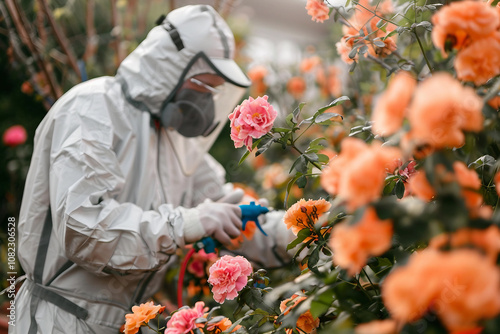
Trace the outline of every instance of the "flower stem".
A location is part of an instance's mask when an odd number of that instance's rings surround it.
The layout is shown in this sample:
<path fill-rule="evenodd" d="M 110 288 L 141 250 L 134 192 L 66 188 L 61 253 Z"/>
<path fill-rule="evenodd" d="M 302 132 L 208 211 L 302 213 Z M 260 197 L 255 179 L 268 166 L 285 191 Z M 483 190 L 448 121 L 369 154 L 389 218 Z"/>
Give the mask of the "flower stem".
<path fill-rule="evenodd" d="M 375 57 L 370 54 L 368 54 L 367 58 L 375 62 L 386 69 L 387 71 L 391 71 L 392 69 L 389 65 L 385 63 L 376 57 Z"/>
<path fill-rule="evenodd" d="M 423 55 L 430 72 L 433 73 L 433 69 L 428 58 L 426 54 L 419 36 L 418 35 L 417 31 L 416 33 L 416 28 L 415 28 L 412 30 L 416 38 Z"/>
<path fill-rule="evenodd" d="M 371 13 L 375 16 L 385 21 L 393 24 L 397 26 L 399 26 L 398 24 L 377 14 L 377 13 L 364 6 L 358 2 L 357 1 L 353 1 L 353 3 L 361 7 Z"/>
<path fill-rule="evenodd" d="M 379 295 L 380 293 L 376 287 L 371 280 L 369 276 L 363 267 L 362 271 L 367 278 L 369 282 L 374 289 Z"/>

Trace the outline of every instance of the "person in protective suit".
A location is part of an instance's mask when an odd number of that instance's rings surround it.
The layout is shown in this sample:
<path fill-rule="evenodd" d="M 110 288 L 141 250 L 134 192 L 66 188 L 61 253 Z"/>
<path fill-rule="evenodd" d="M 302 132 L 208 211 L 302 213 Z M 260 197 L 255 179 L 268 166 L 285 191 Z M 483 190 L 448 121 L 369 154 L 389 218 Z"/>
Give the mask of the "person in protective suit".
<path fill-rule="evenodd" d="M 207 152 L 220 132 L 234 106 L 239 102 L 250 82 L 234 61 L 234 38 L 228 26 L 212 7 L 205 5 L 194 5 L 173 10 L 150 32 L 145 40 L 121 63 L 115 77 L 101 77 L 77 85 L 60 98 L 50 110 L 36 131 L 35 146 L 26 184 L 18 226 L 18 256 L 26 277 L 16 297 L 16 324 L 8 328 L 10 334 L 59 333 L 118 333 L 132 306 L 148 299 L 158 290 L 164 279 L 168 261 L 177 249 L 209 235 L 224 244 L 240 234 L 241 211 L 237 203 L 243 196 L 225 182 L 224 170 Z M 268 222 L 263 226 L 271 237 L 255 236 L 251 254 L 270 254 L 267 264 L 278 263 L 280 256 L 269 251 L 284 234 L 271 232 L 280 225 Z"/>

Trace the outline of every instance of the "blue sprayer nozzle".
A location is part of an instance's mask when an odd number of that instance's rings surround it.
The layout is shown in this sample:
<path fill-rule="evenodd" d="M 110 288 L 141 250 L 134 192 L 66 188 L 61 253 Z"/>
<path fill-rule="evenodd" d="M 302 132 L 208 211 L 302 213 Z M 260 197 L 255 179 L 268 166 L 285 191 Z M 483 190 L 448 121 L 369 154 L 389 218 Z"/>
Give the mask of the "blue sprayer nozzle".
<path fill-rule="evenodd" d="M 205 237 L 200 240 L 194 244 L 194 248 L 198 251 L 203 248 L 207 254 L 210 253 L 215 253 L 215 249 L 220 247 L 221 244 L 216 240 L 210 237 Z"/>
<path fill-rule="evenodd" d="M 242 212 L 242 229 L 245 230 L 247 221 L 254 221 L 258 228 L 263 234 L 267 236 L 267 235 L 259 223 L 258 218 L 259 215 L 269 212 L 269 208 L 259 205 L 255 204 L 255 202 L 251 202 L 250 204 L 240 205 L 239 206 Z M 220 242 L 210 237 L 205 237 L 194 244 L 194 246 L 197 252 L 201 249 L 204 249 L 206 253 L 215 253 L 215 249 L 221 246 Z"/>
<path fill-rule="evenodd" d="M 259 205 L 255 204 L 255 202 L 250 202 L 250 204 L 240 205 L 238 206 L 241 208 L 242 214 L 242 229 L 245 230 L 246 224 L 249 221 L 254 221 L 258 228 L 263 234 L 267 236 L 267 235 L 259 223 L 258 218 L 259 215 L 269 212 L 269 208 Z"/>

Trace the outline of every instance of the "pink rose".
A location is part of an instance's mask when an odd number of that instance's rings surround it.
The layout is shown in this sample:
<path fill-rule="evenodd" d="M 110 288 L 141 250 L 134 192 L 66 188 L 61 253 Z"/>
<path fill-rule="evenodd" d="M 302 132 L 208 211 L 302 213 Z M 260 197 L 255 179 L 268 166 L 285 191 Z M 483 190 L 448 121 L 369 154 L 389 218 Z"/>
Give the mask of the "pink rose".
<path fill-rule="evenodd" d="M 204 302 L 197 302 L 194 308 L 190 308 L 186 307 L 179 309 L 176 313 L 175 312 L 167 323 L 167 327 L 164 334 L 184 334 L 189 332 L 196 328 L 195 322 L 197 318 L 203 317 L 204 313 L 208 311 L 208 308 L 203 307 L 205 306 Z"/>
<path fill-rule="evenodd" d="M 3 135 L 3 141 L 6 146 L 9 146 L 14 147 L 22 144 L 26 141 L 27 137 L 27 133 L 24 127 L 20 125 L 14 125 L 16 126 L 12 126 L 5 131 Z"/>
<path fill-rule="evenodd" d="M 231 129 L 231 139 L 234 141 L 236 149 L 245 145 L 250 152 L 252 149 L 252 138 L 259 138 L 271 130 L 273 123 L 277 116 L 277 111 L 267 102 L 268 96 L 254 98 L 250 97 L 246 100 L 245 100 L 238 106 L 234 110 L 229 116 Z"/>
<path fill-rule="evenodd" d="M 325 4 L 323 0 L 308 0 L 305 8 L 307 9 L 307 13 L 311 16 L 313 21 L 319 22 L 323 22 L 323 21 L 328 19 L 329 17 L 329 9 L 327 5 Z"/>
<path fill-rule="evenodd" d="M 210 253 L 208 254 L 202 249 L 196 253 L 194 253 L 187 267 L 187 271 L 196 276 L 201 278 L 205 276 L 205 270 L 207 263 L 211 262 L 215 262 L 217 259 L 217 255 L 214 253 Z"/>
<path fill-rule="evenodd" d="M 209 271 L 210 275 L 208 281 L 212 286 L 212 291 L 215 301 L 221 304 L 226 300 L 224 299 L 231 300 L 237 297 L 239 291 L 243 289 L 246 286 L 248 277 L 252 272 L 252 267 L 248 260 L 241 256 L 232 257 L 226 254 L 210 267 Z"/>

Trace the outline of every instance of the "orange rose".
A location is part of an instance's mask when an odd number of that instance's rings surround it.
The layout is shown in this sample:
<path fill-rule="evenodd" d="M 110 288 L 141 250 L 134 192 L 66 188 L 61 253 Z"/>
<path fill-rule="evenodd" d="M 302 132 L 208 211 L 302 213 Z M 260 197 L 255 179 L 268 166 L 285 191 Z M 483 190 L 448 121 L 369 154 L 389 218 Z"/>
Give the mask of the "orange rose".
<path fill-rule="evenodd" d="M 359 153 L 361 153 L 368 149 L 368 145 L 363 141 L 359 139 L 351 137 L 348 137 L 341 141 L 341 153 L 331 159 L 327 167 L 322 171 L 321 182 L 322 187 L 329 193 L 336 196 L 339 192 L 340 179 L 343 171 L 356 156 Z"/>
<path fill-rule="evenodd" d="M 306 89 L 306 84 L 305 79 L 301 77 L 295 76 L 290 79 L 287 84 L 287 90 L 289 94 L 293 96 L 296 100 L 301 99 Z"/>
<path fill-rule="evenodd" d="M 134 334 L 138 332 L 139 328 L 147 323 L 165 310 L 165 306 L 155 305 L 152 301 L 145 303 L 141 304 L 138 306 L 132 306 L 132 314 L 126 314 L 126 322 L 124 326 L 124 334 Z"/>
<path fill-rule="evenodd" d="M 447 56 L 447 52 L 453 48 L 459 50 L 467 46 L 474 41 L 485 37 L 497 30 L 500 24 L 500 16 L 498 11 L 483 2 L 477 1 L 457 1 L 445 6 L 432 17 L 433 28 L 431 36 L 435 46 L 441 49 L 442 55 Z"/>
<path fill-rule="evenodd" d="M 435 195 L 435 191 L 430 184 L 426 177 L 425 172 L 421 171 L 416 171 L 408 180 L 408 186 L 411 194 L 425 201 L 431 201 Z"/>
<path fill-rule="evenodd" d="M 297 318 L 296 329 L 301 333 L 313 333 L 319 325 L 319 319 L 313 317 L 309 310 L 304 313 L 300 315 L 298 319 Z M 304 296 L 300 296 L 294 293 L 290 298 L 283 300 L 280 304 L 280 308 L 281 312 L 285 315 L 289 313 L 291 309 L 295 308 L 299 303 L 307 298 Z M 294 331 L 291 329 L 287 329 L 285 333 L 290 334 Z"/>
<path fill-rule="evenodd" d="M 264 169 L 264 178 L 262 184 L 263 189 L 271 189 L 282 186 L 286 182 L 288 181 L 288 175 L 284 168 L 282 164 L 278 163 L 274 163 Z"/>
<path fill-rule="evenodd" d="M 396 36 L 388 37 L 384 40 L 381 39 L 385 37 L 397 27 L 392 24 L 386 24 L 383 31 L 377 27 L 378 19 L 374 19 L 373 13 L 380 15 L 392 10 L 390 1 L 385 1 L 374 7 L 366 0 L 361 0 L 357 6 L 353 16 L 349 20 L 348 25 L 343 26 L 342 30 L 344 35 L 340 42 L 337 45 L 337 50 L 339 54 L 346 63 L 351 63 L 354 61 L 348 57 L 348 53 L 352 50 L 353 44 L 364 43 L 368 48 L 368 52 L 365 56 L 369 54 L 375 57 L 385 57 L 393 52 L 397 49 L 396 40 Z M 365 36 L 371 36 L 372 39 L 377 38 L 379 42 L 384 43 L 383 47 L 377 46 L 373 40 L 364 40 Z M 364 32 L 360 36 L 360 30 Z"/>
<path fill-rule="evenodd" d="M 395 321 L 391 319 L 386 320 L 377 320 L 366 323 L 356 326 L 355 330 L 355 334 L 397 334 L 397 325 Z"/>
<path fill-rule="evenodd" d="M 475 250 L 465 249 L 460 249 L 449 252 L 442 252 L 431 249 L 427 249 L 421 252 L 413 254 L 407 265 L 397 268 L 387 276 L 382 286 L 382 294 L 385 306 L 396 321 L 409 322 L 417 320 L 430 310 L 437 314 L 443 324 L 451 331 L 459 331 L 477 328 L 477 321 L 497 316 L 500 312 L 500 270 L 485 257 Z"/>
<path fill-rule="evenodd" d="M 232 326 L 232 323 L 230 319 L 220 316 L 221 317 L 216 317 L 212 319 L 212 320 L 208 322 L 205 328 L 208 332 L 219 333 L 221 333 L 225 331 Z M 230 333 L 234 332 L 240 328 L 241 328 L 241 325 L 237 325 Z M 220 320 L 218 321 L 215 320 Z"/>
<path fill-rule="evenodd" d="M 334 226 L 330 239 L 330 246 L 333 252 L 333 262 L 343 268 L 348 270 L 349 275 L 358 274 L 365 265 L 369 257 L 381 255 L 390 248 L 393 231 L 392 221 L 388 220 L 380 220 L 372 207 L 369 207 L 360 221 L 352 225 L 347 222 L 343 222 Z"/>
<path fill-rule="evenodd" d="M 306 73 L 311 71 L 315 68 L 319 66 L 322 62 L 321 58 L 318 56 L 311 56 L 313 57 L 309 57 L 302 60 L 299 66 L 300 70 L 302 73 Z"/>
<path fill-rule="evenodd" d="M 472 81 L 474 84 L 479 85 L 483 84 L 500 73 L 500 32 L 496 32 L 490 36 L 475 41 L 458 53 L 455 59 L 454 65 L 458 79 L 465 81 Z"/>
<path fill-rule="evenodd" d="M 497 110 L 500 109 L 500 96 L 497 95 L 488 101 L 488 104 L 493 108 Z"/>
<path fill-rule="evenodd" d="M 348 41 L 347 40 L 346 36 L 342 37 L 340 41 L 336 43 L 336 46 L 337 52 L 343 61 L 348 64 L 352 64 L 354 61 L 358 60 L 358 55 L 356 54 L 355 58 L 350 58 L 349 55 L 352 49 L 353 43 L 353 39 L 352 39 Z"/>
<path fill-rule="evenodd" d="M 250 79 L 252 83 L 250 95 L 254 97 L 260 96 L 264 95 L 268 87 L 264 81 L 265 77 L 268 75 L 268 71 L 266 67 L 262 65 L 256 65 L 248 70 L 247 74 Z"/>
<path fill-rule="evenodd" d="M 323 0 L 307 0 L 306 8 L 307 12 L 312 18 L 312 20 L 318 22 L 322 22 L 328 19 L 329 17 L 329 9 L 327 5 L 325 4 Z"/>
<path fill-rule="evenodd" d="M 463 228 L 451 234 L 442 234 L 435 237 L 429 242 L 429 248 L 437 249 L 450 246 L 454 248 L 473 245 L 483 250 L 492 263 L 496 263 L 500 249 L 500 229 L 495 225 L 493 225 L 488 228 L 483 230 L 479 229 Z"/>
<path fill-rule="evenodd" d="M 349 211 L 352 211 L 380 197 L 384 182 L 385 177 L 387 173 L 386 169 L 391 165 L 393 161 L 399 158 L 400 154 L 399 149 L 388 147 L 384 147 L 378 142 L 368 145 L 361 139 L 350 137 L 342 141 L 341 150 L 340 154 L 329 162 L 328 167 L 323 170 L 321 177 L 321 185 L 330 195 L 335 195 L 344 200 Z"/>
<path fill-rule="evenodd" d="M 416 80 L 410 75 L 407 72 L 401 71 L 391 80 L 386 90 L 381 96 L 374 109 L 372 118 L 373 122 L 373 132 L 380 135 L 390 135 L 398 131 L 401 127 L 405 116 L 405 112 L 410 102 L 414 90 L 416 86 Z"/>
<path fill-rule="evenodd" d="M 447 73 L 437 73 L 430 78 L 419 84 L 415 91 L 412 102 L 408 111 L 408 118 L 410 122 L 411 130 L 411 139 L 415 141 L 418 145 L 422 145 L 426 144 L 438 149 L 449 147 L 459 147 L 463 146 L 465 138 L 463 131 L 478 131 L 482 129 L 483 117 L 481 110 L 482 108 L 482 101 L 478 95 L 469 87 L 464 87 Z M 438 90 L 441 94 L 435 94 Z M 448 88 L 445 90 L 441 89 L 444 87 Z"/>
<path fill-rule="evenodd" d="M 262 65 L 257 65 L 250 68 L 247 72 L 248 76 L 252 82 L 262 81 L 268 75 L 268 71 L 266 67 Z"/>
<path fill-rule="evenodd" d="M 293 233 L 297 235 L 299 231 L 305 228 L 314 230 L 314 225 L 319 218 L 319 216 L 327 212 L 330 208 L 331 204 L 323 199 L 315 200 L 311 200 L 305 201 L 304 199 L 300 199 L 297 203 L 293 204 L 286 212 L 283 219 L 285 224 L 287 225 L 287 229 L 291 228 Z"/>
<path fill-rule="evenodd" d="M 466 206 L 472 211 L 478 210 L 481 205 L 483 201 L 482 195 L 479 192 L 481 186 L 481 182 L 477 174 L 474 170 L 468 169 L 466 165 L 462 162 L 456 161 L 453 166 L 458 183 L 461 185 L 462 189 L 461 193 L 465 200 Z"/>
<path fill-rule="evenodd" d="M 330 95 L 335 97 L 341 95 L 342 91 L 342 85 L 341 81 L 339 77 L 340 71 L 336 66 L 329 66 L 327 76 L 322 68 L 318 69 L 316 73 L 316 81 L 320 87 L 323 96 L 328 96 Z M 335 106 L 338 107 L 342 106 Z"/>

